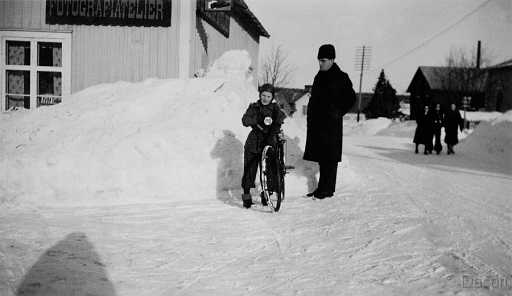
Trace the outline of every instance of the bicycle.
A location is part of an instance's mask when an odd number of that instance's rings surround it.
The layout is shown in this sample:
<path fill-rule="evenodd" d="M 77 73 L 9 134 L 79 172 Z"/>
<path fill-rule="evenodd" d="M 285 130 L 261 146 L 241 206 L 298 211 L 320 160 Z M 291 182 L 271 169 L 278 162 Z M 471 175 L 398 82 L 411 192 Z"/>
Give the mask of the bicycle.
<path fill-rule="evenodd" d="M 275 147 L 268 145 L 264 147 L 261 158 L 260 165 L 260 181 L 261 191 L 260 195 L 262 199 L 266 200 L 268 205 L 274 212 L 278 212 L 285 197 L 285 176 L 287 173 L 287 168 L 292 168 L 285 165 L 285 148 L 286 140 L 281 133 L 278 137 Z"/>

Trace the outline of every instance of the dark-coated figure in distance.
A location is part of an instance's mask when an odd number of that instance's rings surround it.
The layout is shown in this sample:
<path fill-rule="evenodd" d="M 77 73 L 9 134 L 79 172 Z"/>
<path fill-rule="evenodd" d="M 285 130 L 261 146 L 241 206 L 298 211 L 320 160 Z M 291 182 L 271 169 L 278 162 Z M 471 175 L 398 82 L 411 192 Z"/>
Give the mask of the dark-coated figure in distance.
<path fill-rule="evenodd" d="M 442 150 L 441 137 L 441 130 L 444 124 L 444 115 L 442 111 L 441 112 L 441 108 L 440 104 L 436 104 L 434 109 L 430 114 L 430 120 L 432 124 L 432 133 L 434 140 L 434 151 L 439 155 Z M 432 141 L 431 139 L 430 142 Z"/>
<path fill-rule="evenodd" d="M 444 140 L 447 145 L 448 149 L 447 150 L 447 154 L 455 154 L 453 148 L 458 142 L 458 129 L 459 127 L 461 132 L 463 129 L 463 120 L 461 117 L 459 110 L 457 110 L 455 104 L 450 104 L 450 110 L 446 112 L 444 124 L 445 130 L 445 138 Z"/>
<path fill-rule="evenodd" d="M 418 114 L 416 118 L 417 125 L 413 141 L 415 144 L 415 153 L 418 153 L 418 149 L 419 145 L 425 145 L 424 155 L 426 155 L 432 152 L 432 137 L 433 133 L 432 128 L 432 124 L 428 105 L 425 105 L 423 112 Z"/>

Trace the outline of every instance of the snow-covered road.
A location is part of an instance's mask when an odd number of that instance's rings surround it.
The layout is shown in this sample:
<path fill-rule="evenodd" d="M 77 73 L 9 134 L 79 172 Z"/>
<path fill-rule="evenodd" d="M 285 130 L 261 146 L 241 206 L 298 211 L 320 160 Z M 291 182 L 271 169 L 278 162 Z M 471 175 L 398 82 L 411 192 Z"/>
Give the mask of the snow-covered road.
<path fill-rule="evenodd" d="M 0 295 L 192 295 L 507 295 L 512 294 L 512 193 L 512 175 L 492 163 L 478 162 L 460 153 L 453 156 L 413 154 L 409 138 L 369 136 L 349 136 L 344 138 L 344 158 L 350 170 L 341 169 L 335 197 L 327 200 L 313 200 L 298 196 L 288 196 L 280 213 L 271 213 L 258 205 L 250 210 L 240 208 L 237 191 L 229 203 L 225 197 L 183 198 L 172 203 L 32 209 L 14 208 L 0 213 Z M 494 284 L 493 280 L 501 280 L 501 289 L 479 287 L 483 284 Z"/>

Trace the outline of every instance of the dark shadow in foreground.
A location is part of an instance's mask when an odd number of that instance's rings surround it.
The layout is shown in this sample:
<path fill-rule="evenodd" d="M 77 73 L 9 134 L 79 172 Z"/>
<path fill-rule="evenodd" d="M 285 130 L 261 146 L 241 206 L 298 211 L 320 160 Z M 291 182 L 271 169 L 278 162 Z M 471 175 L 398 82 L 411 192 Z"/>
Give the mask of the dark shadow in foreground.
<path fill-rule="evenodd" d="M 31 268 L 22 281 L 17 290 L 17 295 L 35 295 L 39 296 L 46 295 L 94 295 L 111 296 L 116 295 L 113 284 L 109 281 L 105 267 L 93 246 L 88 240 L 86 235 L 82 233 L 76 232 L 69 235 L 45 252 Z"/>

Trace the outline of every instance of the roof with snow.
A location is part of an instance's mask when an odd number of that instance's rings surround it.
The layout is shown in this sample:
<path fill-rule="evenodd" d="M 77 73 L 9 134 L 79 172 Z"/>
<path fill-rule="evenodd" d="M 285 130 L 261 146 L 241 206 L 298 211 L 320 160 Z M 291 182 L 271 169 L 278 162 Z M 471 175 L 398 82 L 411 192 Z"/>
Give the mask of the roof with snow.
<path fill-rule="evenodd" d="M 510 60 L 507 60 L 499 64 L 488 67 L 489 68 L 495 69 L 496 68 L 501 68 L 512 67 L 512 59 L 508 59 Z"/>
<path fill-rule="evenodd" d="M 446 67 L 424 66 L 419 66 L 410 84 L 407 89 L 409 93 L 414 90 L 419 80 L 423 79 L 431 90 L 455 91 L 463 89 L 467 91 L 479 91 L 481 86 L 485 81 L 486 77 L 485 73 L 482 69 L 458 67 Z M 472 84 L 467 82 L 472 80 Z M 466 85 L 462 84 L 466 83 Z"/>

